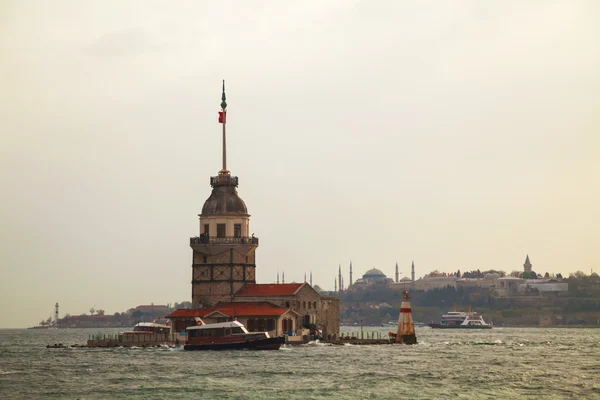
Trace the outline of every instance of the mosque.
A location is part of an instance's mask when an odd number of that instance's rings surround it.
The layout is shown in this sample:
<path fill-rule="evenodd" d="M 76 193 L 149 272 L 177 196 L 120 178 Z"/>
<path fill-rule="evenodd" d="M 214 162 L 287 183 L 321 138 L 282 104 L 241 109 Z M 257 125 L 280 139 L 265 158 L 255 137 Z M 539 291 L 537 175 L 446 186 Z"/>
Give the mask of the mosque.
<path fill-rule="evenodd" d="M 176 331 L 184 331 L 187 326 L 196 324 L 195 318 L 202 317 L 205 322 L 220 322 L 236 319 L 245 324 L 249 330 L 268 330 L 277 335 L 299 329 L 320 330 L 324 336 L 339 335 L 339 298 L 322 296 L 307 283 L 260 284 L 256 282 L 256 253 L 260 240 L 250 231 L 250 216 L 246 205 L 238 193 L 239 179 L 227 170 L 226 137 L 226 125 L 227 107 L 224 81 L 219 121 L 222 125 L 223 144 L 222 149 L 222 167 L 217 176 L 210 177 L 211 193 L 205 202 L 199 215 L 199 236 L 191 237 L 189 243 L 192 250 L 192 285 L 191 292 L 193 309 L 178 309 L 169 315 Z"/>

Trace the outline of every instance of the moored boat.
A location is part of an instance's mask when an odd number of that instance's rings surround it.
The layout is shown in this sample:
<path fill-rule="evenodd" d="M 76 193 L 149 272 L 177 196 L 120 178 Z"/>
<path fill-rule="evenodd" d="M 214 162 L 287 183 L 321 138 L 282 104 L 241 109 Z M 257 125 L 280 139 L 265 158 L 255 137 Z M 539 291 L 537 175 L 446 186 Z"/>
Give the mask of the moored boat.
<path fill-rule="evenodd" d="M 483 316 L 475 312 L 462 312 L 452 311 L 442 316 L 440 323 L 430 323 L 429 326 L 436 329 L 492 329 L 493 325 L 486 322 L 483 318 Z"/>
<path fill-rule="evenodd" d="M 197 326 L 192 326 L 187 328 L 187 340 L 183 350 L 235 350 L 242 349 L 265 350 L 278 350 L 285 341 L 285 336 L 271 337 L 268 332 L 249 332 L 243 324 L 237 321 L 231 321 L 220 323 L 204 324 Z"/>

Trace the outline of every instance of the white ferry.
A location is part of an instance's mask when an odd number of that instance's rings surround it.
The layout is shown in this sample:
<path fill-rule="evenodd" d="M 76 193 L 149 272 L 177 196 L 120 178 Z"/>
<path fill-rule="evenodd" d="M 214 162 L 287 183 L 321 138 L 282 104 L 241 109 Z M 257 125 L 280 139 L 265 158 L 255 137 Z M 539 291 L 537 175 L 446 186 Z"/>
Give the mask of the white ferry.
<path fill-rule="evenodd" d="M 452 311 L 442 316 L 440 323 L 429 323 L 430 328 L 443 329 L 492 329 L 493 325 L 485 322 L 482 315 L 475 312 L 462 312 Z"/>
<path fill-rule="evenodd" d="M 243 324 L 237 321 L 230 321 L 221 323 L 203 324 L 197 326 L 187 327 L 187 340 L 183 350 L 230 350 L 243 349 L 266 350 L 278 350 L 285 341 L 284 336 L 275 337 L 271 337 L 268 332 L 249 332 Z"/>

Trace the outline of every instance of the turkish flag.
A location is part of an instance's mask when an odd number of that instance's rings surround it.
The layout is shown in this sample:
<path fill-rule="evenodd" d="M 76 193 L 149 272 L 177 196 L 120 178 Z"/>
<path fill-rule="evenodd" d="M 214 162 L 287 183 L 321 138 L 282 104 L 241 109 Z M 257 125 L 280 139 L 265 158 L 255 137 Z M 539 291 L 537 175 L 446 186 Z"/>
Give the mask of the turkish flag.
<path fill-rule="evenodd" d="M 225 123 L 226 121 L 226 112 L 219 112 L 219 117 L 218 122 L 221 123 Z"/>

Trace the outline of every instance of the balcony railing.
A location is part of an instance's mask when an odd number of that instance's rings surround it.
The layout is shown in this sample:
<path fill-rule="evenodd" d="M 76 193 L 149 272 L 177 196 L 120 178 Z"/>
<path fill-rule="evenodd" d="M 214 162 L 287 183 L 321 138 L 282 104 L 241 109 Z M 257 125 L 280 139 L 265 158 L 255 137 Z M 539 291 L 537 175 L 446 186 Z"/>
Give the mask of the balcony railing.
<path fill-rule="evenodd" d="M 211 186 L 228 185 L 238 186 L 238 176 L 220 175 L 218 176 L 214 176 L 210 177 L 210 182 Z"/>
<path fill-rule="evenodd" d="M 250 245 L 254 245 L 258 246 L 259 242 L 258 238 L 253 236 L 251 237 L 210 237 L 206 235 L 200 235 L 199 237 L 190 237 L 190 246 L 196 245 L 215 244 L 235 244 Z"/>

